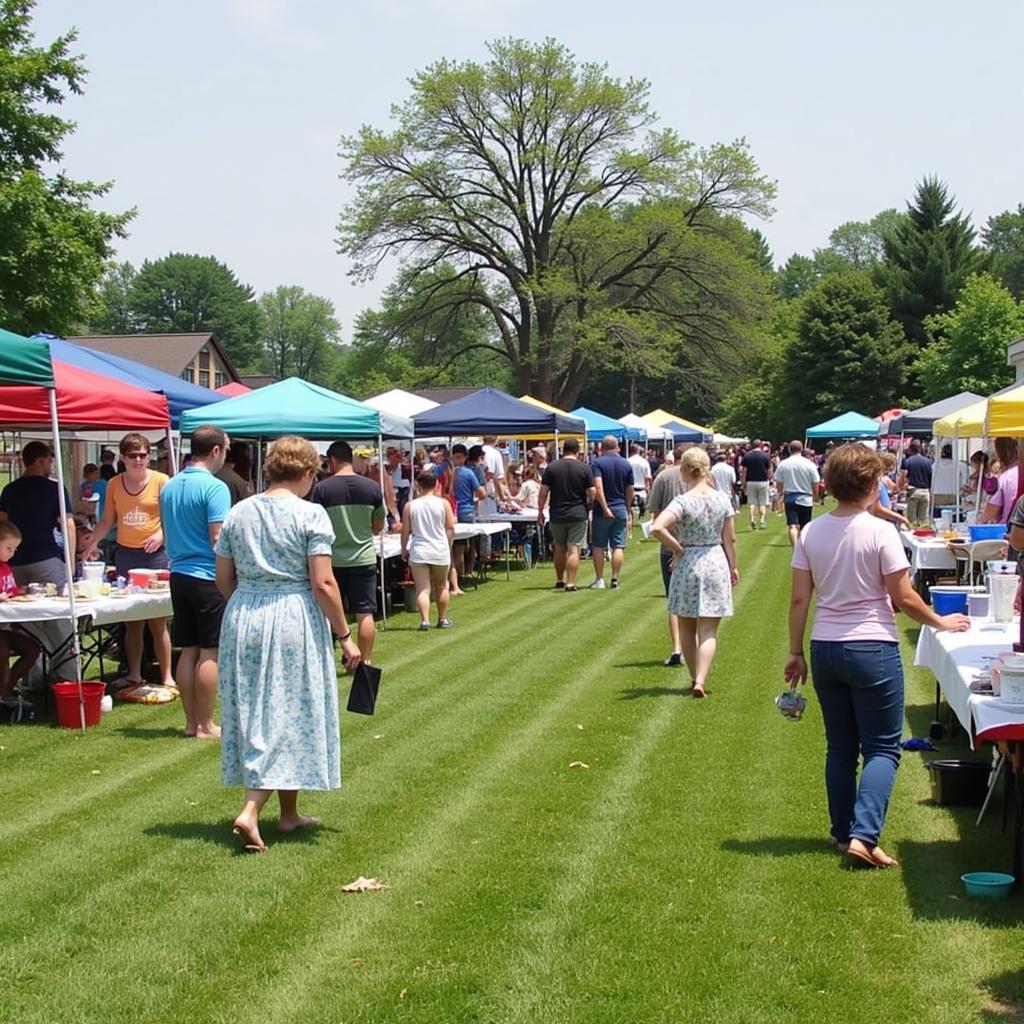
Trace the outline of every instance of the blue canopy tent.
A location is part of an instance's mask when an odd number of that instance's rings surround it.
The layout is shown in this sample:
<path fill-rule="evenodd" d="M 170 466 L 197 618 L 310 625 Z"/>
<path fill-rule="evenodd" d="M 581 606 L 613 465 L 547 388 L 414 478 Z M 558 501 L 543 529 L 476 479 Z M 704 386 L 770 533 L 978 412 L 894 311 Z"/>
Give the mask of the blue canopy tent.
<path fill-rule="evenodd" d="M 849 411 L 808 429 L 805 432 L 805 440 L 816 439 L 859 439 L 876 438 L 878 434 L 878 421 L 853 411 Z"/>
<path fill-rule="evenodd" d="M 34 338 L 48 343 L 53 357 L 76 367 L 113 378 L 151 392 L 163 393 L 167 399 L 172 427 L 178 428 L 183 411 L 223 401 L 223 396 L 212 390 L 198 386 L 137 361 L 99 351 L 72 343 L 50 334 L 36 334 Z"/>
<path fill-rule="evenodd" d="M 686 443 L 699 444 L 712 440 L 712 436 L 676 421 L 669 421 L 662 424 L 662 428 L 671 432 L 673 436 L 673 443 L 678 444 Z"/>
<path fill-rule="evenodd" d="M 571 411 L 570 415 L 580 418 L 585 422 L 587 431 L 586 436 L 589 441 L 600 441 L 605 436 L 611 435 L 622 441 L 644 441 L 647 433 L 636 427 L 628 426 L 620 421 L 585 407 L 581 406 Z"/>
<path fill-rule="evenodd" d="M 522 437 L 545 435 L 556 437 L 560 434 L 586 435 L 586 425 L 582 418 L 547 410 L 523 401 L 497 389 L 485 388 L 471 394 L 413 416 L 417 436 L 424 437 L 483 435 Z"/>

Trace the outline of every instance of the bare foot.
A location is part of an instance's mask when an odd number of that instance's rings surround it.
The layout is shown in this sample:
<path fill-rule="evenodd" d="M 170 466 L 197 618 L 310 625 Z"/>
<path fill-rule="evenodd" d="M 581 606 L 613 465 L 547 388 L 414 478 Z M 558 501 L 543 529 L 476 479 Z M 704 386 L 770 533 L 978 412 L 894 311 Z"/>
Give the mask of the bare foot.
<path fill-rule="evenodd" d="M 318 825 L 321 823 L 319 818 L 297 814 L 293 816 L 280 818 L 278 824 L 278 831 L 284 833 L 289 833 L 301 828 Z"/>
<path fill-rule="evenodd" d="M 694 682 L 692 688 L 692 697 L 700 699 L 705 698 L 706 694 L 703 684 Z"/>
<path fill-rule="evenodd" d="M 450 592 L 452 597 L 464 596 L 464 591 L 460 589 L 458 590 L 454 590 Z"/>
<path fill-rule="evenodd" d="M 247 852 L 266 852 L 266 846 L 260 834 L 256 820 L 240 814 L 233 823 L 232 829 L 234 834 L 240 838 Z"/>
<path fill-rule="evenodd" d="M 879 845 L 872 847 L 860 839 L 855 837 L 850 840 L 846 852 L 847 856 L 858 863 L 877 868 L 888 868 L 898 866 L 898 861 L 886 854 Z"/>
<path fill-rule="evenodd" d="M 195 738 L 203 740 L 216 740 L 220 739 L 221 733 L 220 727 L 215 725 L 211 725 L 206 727 L 197 727 L 195 734 Z"/>

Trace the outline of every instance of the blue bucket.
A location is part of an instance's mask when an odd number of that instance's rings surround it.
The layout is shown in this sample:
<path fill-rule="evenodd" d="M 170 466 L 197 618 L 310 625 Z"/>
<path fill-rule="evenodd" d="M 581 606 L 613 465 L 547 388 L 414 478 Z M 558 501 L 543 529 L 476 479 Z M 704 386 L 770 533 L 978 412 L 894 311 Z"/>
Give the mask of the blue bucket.
<path fill-rule="evenodd" d="M 948 615 L 958 613 L 967 614 L 968 605 L 966 592 L 953 592 L 933 590 L 931 594 L 932 608 L 937 615 Z"/>
<path fill-rule="evenodd" d="M 1007 527 L 1001 523 L 993 524 L 970 524 L 968 528 L 971 543 L 975 543 L 985 540 L 1003 540 L 1007 531 Z"/>

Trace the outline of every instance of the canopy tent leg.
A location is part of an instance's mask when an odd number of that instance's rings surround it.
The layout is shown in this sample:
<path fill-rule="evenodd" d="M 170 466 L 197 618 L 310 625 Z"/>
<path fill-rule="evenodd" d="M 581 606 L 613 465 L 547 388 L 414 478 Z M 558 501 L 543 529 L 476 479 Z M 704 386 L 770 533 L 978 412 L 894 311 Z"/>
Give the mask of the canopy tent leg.
<path fill-rule="evenodd" d="M 387 512 L 385 502 L 385 527 L 378 536 L 378 556 L 381 604 L 381 611 L 382 627 L 387 629 L 387 600 L 385 578 L 384 537 L 387 522 L 386 518 Z M 384 455 L 382 443 L 382 435 L 378 432 L 377 439 L 379 482 L 383 503 L 385 500 L 384 471 Z"/>
<path fill-rule="evenodd" d="M 81 658 L 78 641 L 77 624 L 74 590 L 74 553 L 66 527 L 68 512 L 65 496 L 65 485 L 63 463 L 60 441 L 55 388 L 49 388 L 48 392 L 49 406 L 58 481 L 58 499 L 61 529 L 64 536 L 64 557 L 67 580 L 67 593 L 71 625 L 71 651 L 75 664 L 75 676 L 79 700 L 80 726 L 82 732 L 86 731 L 84 695 Z"/>

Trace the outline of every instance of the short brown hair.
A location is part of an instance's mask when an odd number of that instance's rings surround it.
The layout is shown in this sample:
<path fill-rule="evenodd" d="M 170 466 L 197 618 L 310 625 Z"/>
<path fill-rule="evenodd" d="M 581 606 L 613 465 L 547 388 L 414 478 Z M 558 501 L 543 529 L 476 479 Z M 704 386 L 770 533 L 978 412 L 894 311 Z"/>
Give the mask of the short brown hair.
<path fill-rule="evenodd" d="M 849 443 L 837 448 L 829 455 L 824 471 L 825 484 L 829 492 L 839 501 L 857 501 L 868 497 L 877 486 L 883 471 L 882 459 L 879 453 L 863 445 L 855 443 Z"/>
<path fill-rule="evenodd" d="M 0 541 L 11 539 L 21 541 L 22 537 L 21 531 L 14 523 L 9 520 L 0 521 Z"/>
<path fill-rule="evenodd" d="M 320 457 L 313 445 L 304 438 L 292 435 L 288 435 L 280 438 L 270 446 L 265 463 L 265 468 L 271 483 L 289 482 L 301 479 L 308 474 L 317 472 L 320 467 Z"/>
<path fill-rule="evenodd" d="M 152 449 L 149 441 L 143 434 L 133 432 L 125 435 L 121 440 L 119 444 L 119 451 L 122 456 L 141 449 L 147 453 Z"/>
<path fill-rule="evenodd" d="M 227 447 L 227 435 L 222 429 L 213 425 L 201 425 L 194 430 L 191 436 L 190 445 L 191 454 L 196 457 L 203 458 L 210 455 L 215 447 L 219 447 L 223 449 Z"/>

